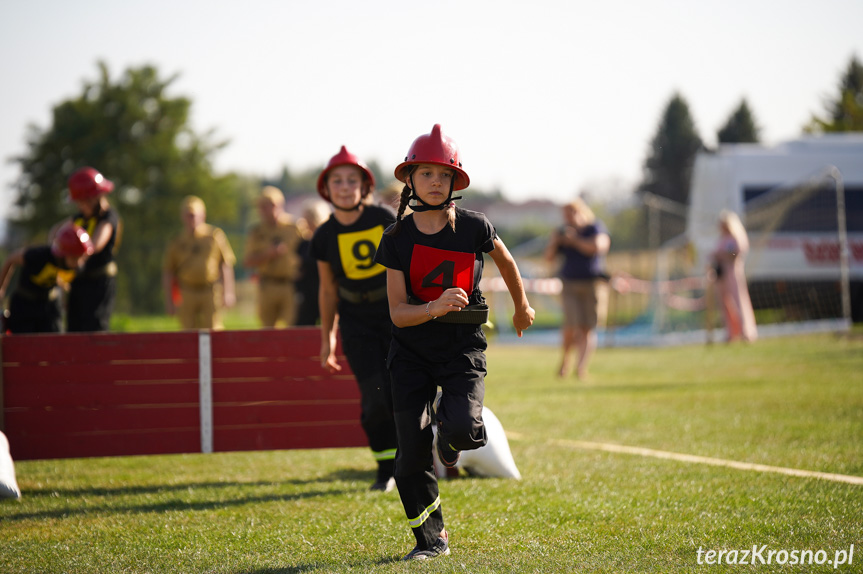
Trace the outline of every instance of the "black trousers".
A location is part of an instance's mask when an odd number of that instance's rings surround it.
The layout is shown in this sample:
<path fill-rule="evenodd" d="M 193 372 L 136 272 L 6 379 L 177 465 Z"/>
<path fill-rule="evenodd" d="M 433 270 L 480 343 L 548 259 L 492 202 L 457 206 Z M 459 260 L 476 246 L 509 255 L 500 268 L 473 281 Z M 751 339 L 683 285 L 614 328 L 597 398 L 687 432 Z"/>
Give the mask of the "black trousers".
<path fill-rule="evenodd" d="M 57 300 L 34 300 L 13 291 L 9 304 L 8 317 L 5 321 L 5 330 L 14 333 L 34 333 L 57 332 L 61 331 L 61 311 Z"/>
<path fill-rule="evenodd" d="M 391 474 L 393 461 L 396 455 L 397 443 L 395 423 L 393 413 L 392 392 L 390 375 L 386 368 L 386 359 L 390 344 L 390 325 L 388 321 L 381 329 L 374 330 L 370 329 L 359 330 L 342 328 L 342 345 L 349 365 L 357 380 L 361 395 L 361 425 L 365 432 L 373 455 L 378 464 L 387 470 L 387 479 Z"/>
<path fill-rule="evenodd" d="M 443 394 L 436 415 L 440 442 L 460 451 L 480 448 L 488 442 L 482 416 L 486 359 L 481 349 L 469 350 L 447 362 L 431 362 L 420 360 L 415 355 L 394 353 L 391 357 L 390 370 L 393 381 L 393 400 L 399 445 L 395 469 L 396 484 L 410 525 L 420 548 L 428 548 L 436 541 L 444 527 L 438 484 L 433 465 L 432 405 L 439 385 Z"/>
<path fill-rule="evenodd" d="M 116 293 L 116 278 L 112 276 L 100 276 L 92 278 L 78 277 L 71 283 L 68 299 L 67 316 L 67 332 L 85 332 L 108 331 L 110 327 L 110 318 L 113 310 Z"/>

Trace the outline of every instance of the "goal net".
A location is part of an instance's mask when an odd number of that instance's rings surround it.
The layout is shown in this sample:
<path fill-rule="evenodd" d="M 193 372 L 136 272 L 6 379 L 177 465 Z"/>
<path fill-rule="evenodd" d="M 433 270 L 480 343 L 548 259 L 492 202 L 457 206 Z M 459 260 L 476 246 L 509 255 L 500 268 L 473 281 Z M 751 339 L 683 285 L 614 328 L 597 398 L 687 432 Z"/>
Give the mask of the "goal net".
<path fill-rule="evenodd" d="M 780 186 L 748 187 L 743 190 L 743 221 L 749 237 L 750 249 L 746 259 L 745 272 L 760 337 L 809 332 L 848 330 L 851 324 L 850 283 L 850 261 L 855 259 L 850 252 L 846 221 L 845 192 L 840 172 L 829 167 L 808 180 Z M 627 306 L 638 296 L 645 302 L 643 311 L 630 324 L 610 324 L 606 333 L 609 344 L 669 344 L 724 340 L 725 336 L 715 285 L 707 278 L 702 257 L 700 263 L 690 252 L 684 236 L 664 243 L 657 253 L 653 276 L 636 276 L 619 267 L 615 275 L 612 305 Z"/>
<path fill-rule="evenodd" d="M 757 321 L 767 333 L 778 330 L 790 331 L 847 329 L 851 323 L 849 251 L 845 214 L 845 193 L 841 176 L 837 169 L 829 168 L 805 181 L 792 185 L 769 188 L 748 187 L 744 189 L 745 213 L 744 222 L 749 235 L 750 247 L 746 268 L 747 280 Z"/>
<path fill-rule="evenodd" d="M 743 191 L 742 218 L 749 237 L 750 250 L 746 258 L 745 270 L 759 335 L 765 337 L 808 332 L 843 331 L 851 326 L 850 281 L 863 277 L 863 189 L 854 189 L 848 211 L 852 220 L 846 226 L 846 193 L 839 170 L 831 167 L 806 180 L 780 186 L 746 187 Z M 726 339 L 715 284 L 709 280 L 703 254 L 698 257 L 686 233 L 664 242 L 658 249 L 608 254 L 607 267 L 611 275 L 606 324 L 598 329 L 600 346 L 657 346 L 721 341 Z M 544 276 L 522 259 L 526 290 L 538 313 L 560 317 L 560 281 L 552 278 L 531 279 Z M 503 281 L 490 278 L 483 287 L 493 297 L 497 327 L 503 335 L 511 334 L 511 310 Z M 550 330 L 541 337 L 535 330 L 530 338 L 554 343 L 559 340 L 557 330 Z M 675 206 L 661 206 L 663 218 L 685 218 Z M 702 218 L 701 225 L 718 227 L 718 214 Z"/>

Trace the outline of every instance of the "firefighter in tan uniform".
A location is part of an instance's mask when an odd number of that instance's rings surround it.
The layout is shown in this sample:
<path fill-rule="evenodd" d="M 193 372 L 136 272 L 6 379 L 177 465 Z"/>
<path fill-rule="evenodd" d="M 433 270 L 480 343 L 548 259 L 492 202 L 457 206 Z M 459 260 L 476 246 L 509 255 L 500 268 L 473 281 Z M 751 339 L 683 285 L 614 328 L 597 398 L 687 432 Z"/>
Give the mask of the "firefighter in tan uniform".
<path fill-rule="evenodd" d="M 286 326 L 293 326 L 295 319 L 295 282 L 298 276 L 300 267 L 300 258 L 298 247 L 303 238 L 301 227 L 294 220 L 292 216 L 284 211 L 284 196 L 278 188 L 271 186 L 265 186 L 258 199 L 257 205 L 261 221 L 250 229 L 245 246 L 244 266 L 254 268 L 258 278 L 258 314 L 263 327 L 275 327 L 280 321 Z"/>
<path fill-rule="evenodd" d="M 204 202 L 196 196 L 186 196 L 181 205 L 181 215 L 184 228 L 183 232 L 171 241 L 165 254 L 163 268 L 163 283 L 166 311 L 169 315 L 177 315 L 183 329 L 209 328 L 222 329 L 220 313 L 222 307 L 231 307 L 236 303 L 233 265 L 235 257 L 225 233 L 220 229 L 205 223 L 206 214 Z"/>

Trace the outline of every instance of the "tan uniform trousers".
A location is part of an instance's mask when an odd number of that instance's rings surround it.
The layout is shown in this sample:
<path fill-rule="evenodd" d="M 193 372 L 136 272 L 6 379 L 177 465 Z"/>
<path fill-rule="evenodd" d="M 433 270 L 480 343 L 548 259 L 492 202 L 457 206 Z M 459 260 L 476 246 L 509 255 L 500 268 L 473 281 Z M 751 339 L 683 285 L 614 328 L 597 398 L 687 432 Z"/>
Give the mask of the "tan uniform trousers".
<path fill-rule="evenodd" d="M 220 311 L 222 295 L 221 285 L 216 284 L 197 288 L 180 287 L 181 302 L 177 309 L 177 315 L 183 329 L 223 329 Z"/>
<path fill-rule="evenodd" d="M 295 321 L 295 291 L 293 281 L 287 279 L 262 277 L 259 281 L 258 296 L 258 314 L 263 327 L 275 327 L 280 320 L 286 326 L 292 326 Z"/>

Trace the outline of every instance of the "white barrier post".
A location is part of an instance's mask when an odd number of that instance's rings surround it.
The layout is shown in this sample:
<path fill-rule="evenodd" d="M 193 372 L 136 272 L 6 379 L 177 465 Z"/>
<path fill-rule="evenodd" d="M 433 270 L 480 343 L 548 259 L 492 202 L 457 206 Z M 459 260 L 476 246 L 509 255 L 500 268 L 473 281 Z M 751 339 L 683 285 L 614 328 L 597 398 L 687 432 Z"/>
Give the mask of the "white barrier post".
<path fill-rule="evenodd" d="M 213 453 L 213 421 L 212 398 L 212 366 L 211 333 L 207 330 L 200 330 L 199 335 L 199 399 L 200 415 L 201 453 Z"/>

